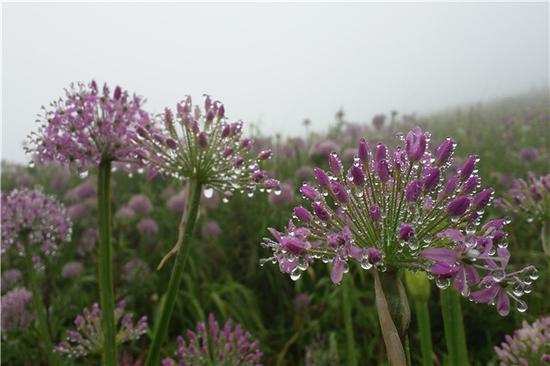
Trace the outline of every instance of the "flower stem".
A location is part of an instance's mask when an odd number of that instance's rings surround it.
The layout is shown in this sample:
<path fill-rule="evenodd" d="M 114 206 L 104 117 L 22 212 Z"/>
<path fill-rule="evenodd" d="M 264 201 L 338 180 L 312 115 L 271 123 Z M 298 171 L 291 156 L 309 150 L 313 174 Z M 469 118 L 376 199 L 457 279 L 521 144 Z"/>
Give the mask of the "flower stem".
<path fill-rule="evenodd" d="M 423 301 L 415 301 L 416 318 L 417 320 L 420 336 L 421 349 L 422 359 L 422 366 L 433 366 L 433 361 L 432 356 L 433 352 L 432 343 L 431 333 L 429 312 L 427 303 Z"/>
<path fill-rule="evenodd" d="M 378 270 L 374 270 L 376 305 L 383 338 L 385 343 L 388 360 L 391 366 L 404 366 L 409 364 L 410 358 L 407 357 L 404 346 L 410 321 L 410 310 L 405 290 L 397 272 L 392 270 L 379 274 Z"/>
<path fill-rule="evenodd" d="M 53 347 L 48 327 L 46 311 L 38 286 L 35 269 L 27 237 L 25 236 L 22 240 L 24 247 L 24 257 L 26 270 L 28 277 L 28 284 L 31 290 L 34 309 L 36 316 L 37 327 L 41 339 L 43 343 L 44 349 L 47 355 L 49 365 L 55 365 L 59 364 L 59 359 L 53 352 Z"/>
<path fill-rule="evenodd" d="M 347 279 L 343 281 L 342 288 L 342 295 L 344 318 L 346 336 L 348 363 L 346 363 L 350 366 L 357 366 L 357 357 L 354 337 L 353 328 L 353 323 L 351 311 L 350 290 L 351 292 L 350 283 L 351 279 L 347 277 Z"/>
<path fill-rule="evenodd" d="M 115 366 L 117 353 L 116 350 L 116 327 L 114 315 L 114 296 L 112 266 L 112 241 L 111 196 L 110 186 L 111 168 L 111 161 L 105 159 L 100 162 L 98 173 L 98 211 L 99 233 L 99 256 L 98 271 L 101 313 L 101 321 L 104 338 L 102 354 L 102 365 Z"/>
<path fill-rule="evenodd" d="M 160 317 L 156 325 L 152 342 L 146 362 L 146 366 L 157 366 L 160 362 L 160 347 L 166 335 L 170 319 L 172 314 L 186 261 L 190 251 L 190 243 L 195 223 L 197 217 L 200 200 L 201 190 L 201 184 L 196 181 L 191 181 L 191 194 L 187 209 L 187 217 L 183 231 L 181 246 L 178 250 L 165 296 L 165 300 L 162 305 L 160 313 Z"/>
<path fill-rule="evenodd" d="M 468 356 L 465 338 L 465 334 L 462 319 L 462 314 L 459 295 L 452 289 L 441 290 L 441 304 L 444 326 L 445 336 L 448 350 L 449 364 L 456 365 L 462 365 L 466 366 L 469 364 L 468 360 Z"/>

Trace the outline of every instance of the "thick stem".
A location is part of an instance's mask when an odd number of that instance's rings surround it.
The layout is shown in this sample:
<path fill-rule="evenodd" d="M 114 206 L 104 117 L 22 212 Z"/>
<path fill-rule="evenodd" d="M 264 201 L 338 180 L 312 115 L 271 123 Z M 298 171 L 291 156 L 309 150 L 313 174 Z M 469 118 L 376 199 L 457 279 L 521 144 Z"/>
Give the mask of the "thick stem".
<path fill-rule="evenodd" d="M 454 289 L 448 289 L 444 290 L 441 290 L 441 306 L 444 324 L 445 336 L 448 350 L 449 364 L 469 366 L 468 356 L 465 338 L 465 334 L 462 319 L 462 314 L 459 296 Z"/>
<path fill-rule="evenodd" d="M 410 310 L 405 290 L 403 285 L 398 275 L 397 271 L 388 271 L 381 274 L 376 270 L 374 271 L 376 304 L 383 337 L 389 362 L 393 366 L 404 366 L 408 364 L 407 357 L 403 345 L 406 340 L 407 332 L 410 322 Z"/>
<path fill-rule="evenodd" d="M 26 270 L 28 278 L 28 284 L 31 290 L 33 305 L 36 317 L 36 321 L 39 335 L 43 344 L 44 350 L 47 355 L 49 365 L 55 365 L 59 364 L 59 359 L 53 352 L 51 337 L 48 327 L 46 311 L 38 286 L 35 269 L 27 237 L 24 237 L 22 241 L 24 246 L 24 258 Z"/>
<path fill-rule="evenodd" d="M 351 311 L 351 305 L 350 296 L 351 286 L 350 281 L 352 279 L 348 278 L 343 282 L 342 289 L 342 293 L 343 309 L 346 337 L 347 348 L 348 364 L 350 366 L 357 366 L 357 357 L 354 337 L 353 328 L 353 323 Z"/>
<path fill-rule="evenodd" d="M 111 162 L 108 160 L 102 160 L 99 166 L 98 177 L 98 213 L 99 235 L 99 256 L 98 271 L 102 329 L 104 337 L 102 355 L 102 364 L 108 366 L 116 366 L 116 327 L 114 313 L 115 304 L 114 297 L 112 266 L 112 241 L 111 196 L 110 186 L 111 168 Z"/>
<path fill-rule="evenodd" d="M 430 320 L 428 306 L 426 302 L 420 301 L 415 301 L 416 318 L 417 320 L 420 335 L 420 339 L 422 359 L 422 366 L 433 366 L 433 353 L 431 333 Z"/>
<path fill-rule="evenodd" d="M 191 182 L 191 197 L 188 204 L 186 221 L 181 246 L 178 250 L 166 293 L 165 294 L 165 299 L 162 305 L 160 313 L 160 317 L 156 325 L 152 342 L 146 362 L 146 366 L 157 366 L 160 362 L 160 347 L 166 335 L 170 319 L 172 314 L 186 261 L 190 251 L 190 247 L 193 230 L 197 216 L 200 201 L 201 189 L 201 184 L 195 181 Z"/>

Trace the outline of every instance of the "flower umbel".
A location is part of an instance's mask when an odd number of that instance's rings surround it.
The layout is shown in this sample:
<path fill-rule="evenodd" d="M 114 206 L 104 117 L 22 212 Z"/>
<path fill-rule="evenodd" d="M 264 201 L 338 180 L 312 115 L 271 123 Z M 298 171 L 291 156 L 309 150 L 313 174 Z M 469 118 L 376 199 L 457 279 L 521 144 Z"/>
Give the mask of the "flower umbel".
<path fill-rule="evenodd" d="M 67 217 L 65 207 L 51 198 L 38 191 L 24 190 L 15 190 L 9 193 L 1 193 L 1 200 L 2 204 L 1 211 L 2 236 L 1 245 L 2 254 L 15 244 L 21 253 L 24 251 L 22 241 L 24 236 L 29 242 L 30 246 L 39 246 L 41 250 L 44 254 L 53 254 L 57 249 L 58 242 L 68 241 L 71 233 L 71 224 Z"/>
<path fill-rule="evenodd" d="M 271 150 L 264 150 L 256 154 L 252 152 L 253 140 L 242 137 L 243 124 L 241 121 L 230 123 L 225 116 L 225 106 L 206 95 L 203 109 L 193 104 L 189 96 L 177 105 L 175 113 L 168 108 L 158 121 L 163 127 L 151 124 L 138 127 L 135 141 L 145 149 L 140 161 L 150 164 L 159 171 L 178 179 L 195 179 L 207 188 L 206 193 L 211 189 L 221 192 L 226 200 L 231 197 L 234 191 L 252 193 L 258 185 L 270 191 L 278 188 L 278 182 L 270 178 L 268 173 L 260 169 L 260 161 L 271 158 Z"/>
<path fill-rule="evenodd" d="M 220 366 L 262 366 L 260 364 L 263 353 L 259 351 L 259 341 L 253 340 L 251 334 L 244 330 L 240 324 L 233 325 L 232 321 L 228 320 L 222 328 L 212 314 L 209 315 L 207 324 L 201 322 L 197 324 L 196 331 L 187 330 L 185 339 L 182 335 L 177 338 L 177 348 L 175 352 L 175 358 L 167 358 L 162 361 L 163 366 L 187 365 L 200 366 L 207 366 L 213 364 Z"/>
<path fill-rule="evenodd" d="M 106 84 L 100 90 L 94 80 L 88 85 L 83 83 L 71 84 L 65 92 L 65 97 L 51 103 L 49 108 L 43 107 L 44 114 L 37 122 L 42 123 L 37 133 L 32 133 L 29 137 L 31 145 L 27 148 L 27 152 L 35 155 L 35 163 L 43 164 L 49 161 L 56 161 L 63 165 L 71 165 L 84 172 L 90 167 L 98 166 L 102 159 L 132 163 L 136 148 L 133 142 L 136 126 L 149 124 L 149 114 L 140 108 L 144 99 L 135 95 L 131 96 L 128 92 L 117 86 L 112 93 Z"/>
<path fill-rule="evenodd" d="M 103 346 L 103 333 L 101 325 L 101 311 L 98 304 L 94 303 L 91 309 L 84 308 L 82 315 L 78 315 L 75 319 L 76 330 L 68 330 L 66 340 L 55 346 L 54 351 L 72 357 L 79 357 L 101 353 Z M 118 327 L 118 331 L 116 337 L 117 344 L 120 344 L 138 339 L 147 332 L 147 317 L 143 315 L 135 324 L 132 320 L 133 314 L 124 310 L 126 303 L 121 300 L 115 310 L 115 320 Z"/>
<path fill-rule="evenodd" d="M 4 333 L 18 329 L 28 329 L 34 316 L 31 310 L 32 293 L 26 289 L 18 287 L 8 292 L 1 297 L 1 328 Z"/>
<path fill-rule="evenodd" d="M 509 257 L 505 233 L 501 230 L 505 220 L 495 220 L 479 229 L 483 212 L 492 199 L 493 189 L 480 189 L 475 167 L 478 159 L 474 154 L 468 157 L 456 176 L 444 178 L 447 169 L 451 164 L 455 143 L 448 137 L 432 153 L 427 149 L 431 136 L 417 127 L 402 138 L 403 146 L 390 151 L 386 145 L 379 143 L 372 149 L 365 139 L 361 139 L 353 164 L 346 170 L 335 152 L 328 156 L 329 172 L 319 168 L 314 169 L 317 185 L 303 184 L 301 191 L 310 208 L 298 206 L 284 233 L 269 229 L 276 240 L 264 238 L 264 245 L 273 249 L 274 257 L 267 259 L 278 263 L 282 272 L 289 273 L 293 280 L 297 280 L 314 260 L 320 259 L 325 263 L 332 263 L 331 280 L 338 285 L 349 270 L 349 261 L 356 261 L 364 270 L 375 268 L 380 271 L 403 268 L 415 271 L 421 270 L 436 278 L 439 288 L 449 287 L 452 278 L 459 292 L 477 302 L 496 303 L 500 314 L 508 313 L 505 302 L 509 296 L 516 300 L 520 311 L 527 307 L 513 289 L 523 287 L 522 295 L 529 291 L 528 286 L 537 276 L 535 268 L 529 267 L 513 273 L 505 272 Z M 489 289 L 493 290 L 490 294 L 480 293 Z M 471 292 L 475 286 L 481 290 Z"/>
<path fill-rule="evenodd" d="M 501 343 L 500 347 L 495 346 L 495 350 L 500 360 L 500 366 L 516 365 L 520 366 L 527 365 L 537 365 L 550 364 L 550 317 L 546 317 L 537 320 L 531 324 L 528 323 L 524 320 L 522 324 L 522 328 L 515 330 L 512 336 L 506 335 L 505 341 Z"/>

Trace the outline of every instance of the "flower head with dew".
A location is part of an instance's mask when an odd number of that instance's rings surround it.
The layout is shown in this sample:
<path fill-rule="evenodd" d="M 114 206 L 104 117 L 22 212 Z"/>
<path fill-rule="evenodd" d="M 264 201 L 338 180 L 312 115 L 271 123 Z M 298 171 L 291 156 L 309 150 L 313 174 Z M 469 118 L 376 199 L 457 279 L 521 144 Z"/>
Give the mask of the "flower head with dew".
<path fill-rule="evenodd" d="M 550 364 L 550 316 L 536 320 L 531 325 L 524 320 L 522 324 L 522 328 L 515 330 L 512 336 L 506 335 L 505 341 L 501 343 L 500 347 L 496 346 L 494 347 L 500 361 L 499 366 L 510 366 L 515 365 L 519 366 L 530 365 L 545 365 Z"/>
<path fill-rule="evenodd" d="M 98 354 L 102 351 L 103 345 L 103 334 L 101 324 L 101 311 L 98 304 L 94 303 L 90 309 L 84 308 L 83 313 L 75 318 L 74 323 L 77 329 L 67 331 L 67 336 L 65 340 L 55 346 L 54 351 L 72 358 L 81 357 L 88 355 Z M 133 341 L 138 339 L 147 332 L 147 317 L 143 316 L 136 322 L 133 321 L 133 314 L 125 310 L 125 301 L 120 301 L 115 310 L 115 320 L 118 327 L 118 331 L 116 337 L 117 344 Z"/>
<path fill-rule="evenodd" d="M 144 100 L 140 97 L 131 94 L 117 86 L 112 93 L 106 84 L 100 89 L 96 82 L 92 81 L 89 85 L 83 83 L 71 84 L 69 88 L 65 90 L 65 97 L 51 103 L 49 107 L 43 107 L 44 113 L 37 122 L 41 124 L 37 132 L 33 132 L 29 137 L 30 145 L 26 148 L 28 153 L 34 155 L 34 163 L 43 164 L 49 161 L 56 161 L 63 165 L 69 165 L 76 168 L 85 175 L 90 167 L 98 166 L 102 160 L 123 162 L 133 166 L 135 154 L 139 152 L 134 142 L 137 126 L 146 126 L 150 124 L 149 114 L 140 108 Z"/>
<path fill-rule="evenodd" d="M 65 207 L 52 198 L 38 191 L 22 190 L 15 190 L 9 193 L 1 193 L 1 216 L 2 236 L 1 243 L 2 253 L 15 245 L 20 253 L 24 252 L 22 240 L 28 240 L 30 247 L 39 247 L 44 254 L 51 254 L 56 252 L 58 243 L 68 241 L 71 233 L 71 224 L 66 214 Z"/>
<path fill-rule="evenodd" d="M 360 139 L 356 159 L 346 170 L 335 152 L 328 156 L 329 171 L 315 168 L 317 185 L 303 184 L 301 192 L 309 207 L 299 206 L 294 209 L 293 216 L 284 232 L 269 229 L 275 239 L 265 238 L 264 245 L 272 249 L 275 255 L 268 259 L 279 264 L 280 270 L 295 280 L 317 259 L 331 264 L 331 280 L 338 285 L 349 270 L 349 262 L 357 262 L 365 271 L 373 268 L 381 272 L 403 268 L 415 271 L 426 271 L 441 289 L 448 287 L 452 280 L 461 293 L 475 301 L 490 303 L 503 303 L 509 296 L 517 301 L 519 310 L 524 310 L 525 304 L 513 290 L 523 286 L 522 295 L 537 275 L 533 266 L 508 274 L 506 267 L 510 255 L 506 248 L 506 236 L 502 228 L 505 220 L 495 220 L 479 229 L 482 216 L 493 195 L 493 189 L 480 189 L 480 180 L 476 175 L 476 155 L 468 157 L 456 175 L 444 178 L 447 168 L 451 164 L 455 143 L 448 137 L 431 153 L 428 148 L 430 136 L 417 127 L 402 137 L 402 145 L 390 151 L 386 145 L 379 143 L 372 149 L 365 139 Z M 480 296 L 479 291 L 490 291 L 492 296 Z M 506 313 L 504 304 L 498 312 Z"/>
<path fill-rule="evenodd" d="M 260 366 L 261 358 L 263 354 L 259 349 L 259 341 L 253 339 L 250 333 L 244 330 L 240 324 L 233 325 L 232 321 L 228 320 L 222 328 L 212 314 L 209 314 L 208 323 L 199 322 L 195 331 L 187 329 L 186 336 L 179 336 L 177 339 L 177 348 L 174 354 L 175 358 L 167 358 L 162 361 L 163 366 L 189 365 L 198 366 L 206 366 L 214 364 L 220 366 Z"/>
<path fill-rule="evenodd" d="M 33 313 L 31 309 L 32 296 L 31 292 L 24 288 L 20 288 L 18 287 L 8 292 L 1 297 L 1 326 L 2 332 L 7 332 L 19 329 L 28 329 L 34 317 Z"/>
<path fill-rule="evenodd" d="M 516 214 L 525 217 L 529 223 L 533 222 L 542 223 L 550 221 L 550 175 L 536 177 L 532 172 L 528 172 L 528 180 L 520 179 L 515 179 L 512 184 L 512 188 L 501 198 L 495 202 L 500 208 L 509 213 Z"/>
<path fill-rule="evenodd" d="M 192 104 L 191 97 L 187 96 L 182 102 L 178 103 L 175 112 L 169 109 L 157 119 L 157 123 L 138 127 L 136 141 L 144 150 L 140 160 L 161 172 L 178 179 L 195 180 L 205 187 L 205 195 L 208 199 L 214 189 L 223 195 L 225 201 L 232 197 L 234 191 L 247 192 L 250 196 L 257 186 L 269 190 L 278 189 L 278 182 L 270 177 L 268 173 L 260 169 L 260 162 L 271 157 L 271 150 L 264 150 L 257 154 L 252 152 L 253 140 L 243 137 L 243 123 L 239 121 L 230 123 L 225 115 L 225 107 L 221 102 L 212 100 L 209 96 L 205 97 L 204 108 Z"/>

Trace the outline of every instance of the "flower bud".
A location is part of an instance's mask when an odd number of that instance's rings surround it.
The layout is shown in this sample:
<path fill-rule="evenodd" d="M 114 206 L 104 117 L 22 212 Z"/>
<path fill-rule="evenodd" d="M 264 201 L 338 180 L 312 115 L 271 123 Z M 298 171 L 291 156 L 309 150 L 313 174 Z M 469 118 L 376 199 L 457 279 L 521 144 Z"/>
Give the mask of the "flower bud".
<path fill-rule="evenodd" d="M 225 124 L 222 130 L 222 135 L 221 133 L 222 138 L 225 138 L 229 136 L 231 132 L 231 126 L 229 124 Z"/>
<path fill-rule="evenodd" d="M 474 171 L 477 158 L 478 157 L 474 155 L 470 155 L 464 163 L 461 169 L 460 170 L 460 178 L 463 182 L 464 181 L 470 177 L 473 172 Z"/>
<path fill-rule="evenodd" d="M 378 162 L 382 160 L 385 160 L 387 156 L 387 149 L 386 145 L 382 144 L 383 143 L 378 143 L 376 147 L 375 156 L 375 161 Z"/>
<path fill-rule="evenodd" d="M 369 210 L 369 214 L 372 221 L 376 223 L 380 222 L 381 218 L 381 208 L 376 204 L 374 204 L 370 206 Z"/>
<path fill-rule="evenodd" d="M 422 185 L 420 181 L 416 179 L 410 183 L 406 189 L 405 195 L 407 202 L 412 203 L 417 201 L 420 196 L 422 192 Z"/>
<path fill-rule="evenodd" d="M 220 104 L 220 105 L 217 112 L 218 118 L 221 119 L 225 117 L 225 109 L 223 104 Z"/>
<path fill-rule="evenodd" d="M 330 165 L 331 170 L 335 176 L 339 176 L 341 174 L 342 170 L 342 164 L 338 157 L 335 153 L 330 153 L 328 157 L 329 167 Z"/>
<path fill-rule="evenodd" d="M 316 202 L 314 202 L 313 205 L 314 211 L 316 215 L 319 219 L 323 221 L 327 221 L 330 219 L 330 215 L 329 213 L 323 205 Z"/>
<path fill-rule="evenodd" d="M 461 216 L 466 212 L 470 204 L 470 200 L 468 197 L 464 196 L 458 196 L 450 202 L 447 206 L 447 212 L 449 215 L 454 217 Z"/>
<path fill-rule="evenodd" d="M 343 203 L 347 203 L 348 201 L 348 196 L 346 188 L 341 184 L 338 182 L 335 181 L 331 182 L 331 189 L 334 196 L 338 202 Z"/>
<path fill-rule="evenodd" d="M 329 189 L 330 183 L 329 177 L 327 175 L 324 170 L 323 170 L 319 168 L 315 168 L 314 171 L 315 176 L 318 183 L 321 187 L 325 189 Z"/>
<path fill-rule="evenodd" d="M 448 138 L 442 142 L 437 149 L 435 154 L 435 158 L 434 165 L 441 166 L 446 164 L 449 160 L 453 151 L 454 147 L 454 142 L 452 139 Z"/>
<path fill-rule="evenodd" d="M 165 140 L 167 146 L 172 149 L 176 149 L 177 148 L 177 144 L 176 143 L 173 139 L 169 138 L 167 138 L 166 141 Z"/>
<path fill-rule="evenodd" d="M 227 158 L 228 156 L 232 155 L 234 150 L 233 149 L 232 147 L 226 147 L 223 152 L 223 156 Z"/>
<path fill-rule="evenodd" d="M 313 201 L 317 199 L 320 195 L 320 194 L 316 189 L 311 186 L 307 184 L 304 184 L 301 188 L 300 190 L 303 195 L 308 199 L 311 201 Z"/>
<path fill-rule="evenodd" d="M 122 94 L 122 90 L 121 90 L 120 86 L 117 86 L 114 91 L 114 92 L 113 96 L 115 100 L 119 100 Z"/>
<path fill-rule="evenodd" d="M 241 148 L 248 150 L 251 148 L 252 144 L 252 140 L 248 138 L 244 138 L 246 139 L 241 140 L 240 145 Z"/>
<path fill-rule="evenodd" d="M 415 233 L 415 231 L 412 225 L 408 224 L 401 224 L 399 231 L 399 239 L 402 241 L 408 241 L 414 237 Z"/>
<path fill-rule="evenodd" d="M 203 148 L 205 148 L 208 146 L 208 142 L 206 133 L 203 131 L 198 134 L 198 145 Z"/>
<path fill-rule="evenodd" d="M 486 207 L 490 200 L 494 192 L 493 188 L 488 188 L 476 194 L 473 199 L 473 206 L 474 206 L 476 210 L 480 210 Z"/>
<path fill-rule="evenodd" d="M 426 141 L 426 137 L 423 132 L 419 127 L 415 127 L 407 134 L 405 139 L 407 158 L 412 162 L 416 162 L 420 160 L 424 154 L 426 149 L 427 142 Z"/>
<path fill-rule="evenodd" d="M 440 176 L 440 169 L 438 168 L 426 168 L 424 172 L 425 173 L 423 185 L 424 185 L 424 192 L 429 192 L 434 190 L 437 186 L 439 182 Z"/>
<path fill-rule="evenodd" d="M 297 218 L 301 221 L 305 223 L 306 223 L 310 222 L 312 218 L 311 214 L 308 210 L 303 207 L 299 206 L 294 208 L 294 213 Z"/>
<path fill-rule="evenodd" d="M 272 154 L 272 152 L 269 148 L 268 150 L 264 150 L 259 153 L 257 157 L 260 160 L 266 160 L 270 158 Z"/>
<path fill-rule="evenodd" d="M 452 195 L 455 191 L 458 185 L 459 181 L 459 177 L 457 176 L 451 176 L 444 186 L 442 191 L 441 194 L 442 197 L 446 197 Z"/>
<path fill-rule="evenodd" d="M 478 186 L 481 179 L 477 176 L 470 176 L 464 183 L 462 187 L 462 191 L 464 194 L 468 194 L 474 192 Z"/>
<path fill-rule="evenodd" d="M 357 165 L 353 165 L 350 169 L 350 174 L 352 178 L 353 183 L 358 186 L 363 186 L 365 182 L 365 176 L 362 169 Z"/>
<path fill-rule="evenodd" d="M 364 138 L 361 138 L 359 142 L 358 151 L 358 156 L 360 160 L 364 163 L 367 163 L 370 157 L 370 148 L 368 144 Z"/>
<path fill-rule="evenodd" d="M 383 252 L 376 248 L 371 247 L 366 249 L 367 257 L 369 259 L 367 259 L 370 264 L 375 265 L 380 262 L 383 258 Z"/>
<path fill-rule="evenodd" d="M 389 179 L 389 169 L 387 161 L 383 159 L 383 160 L 378 161 L 375 165 L 375 170 L 379 177 L 381 182 L 386 183 Z"/>

